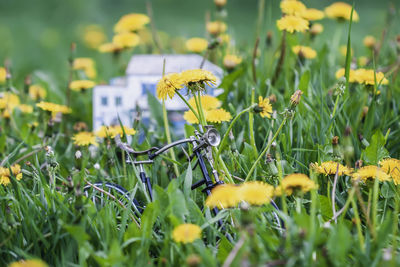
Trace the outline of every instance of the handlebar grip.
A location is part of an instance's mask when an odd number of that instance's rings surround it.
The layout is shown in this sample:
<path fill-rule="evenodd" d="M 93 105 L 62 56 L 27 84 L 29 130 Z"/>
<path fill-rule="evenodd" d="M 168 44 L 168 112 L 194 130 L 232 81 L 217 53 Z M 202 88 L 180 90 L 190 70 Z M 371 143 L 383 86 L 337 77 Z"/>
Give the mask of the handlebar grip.
<path fill-rule="evenodd" d="M 202 185 L 207 181 L 204 179 L 201 180 L 197 182 L 191 186 L 191 190 L 193 190 Z"/>

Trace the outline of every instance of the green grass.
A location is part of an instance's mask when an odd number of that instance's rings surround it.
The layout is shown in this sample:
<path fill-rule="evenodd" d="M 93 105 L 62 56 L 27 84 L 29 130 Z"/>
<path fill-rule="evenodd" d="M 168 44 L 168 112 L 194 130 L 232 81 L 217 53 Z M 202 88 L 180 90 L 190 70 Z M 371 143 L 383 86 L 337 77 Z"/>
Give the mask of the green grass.
<path fill-rule="evenodd" d="M 272 205 L 242 206 L 221 211 L 216 217 L 204 206 L 205 198 L 200 189 L 190 191 L 190 181 L 198 181 L 202 175 L 198 169 L 192 170 L 182 150 L 176 149 L 177 162 L 169 161 L 169 156 L 158 158 L 146 171 L 152 178 L 154 201 L 150 202 L 135 168 L 123 160 L 124 156 L 111 139 L 105 139 L 96 147 L 78 147 L 73 144 L 74 123 L 81 121 L 91 125 L 91 92 L 80 93 L 72 92 L 71 114 L 63 116 L 60 123 L 48 124 L 49 115 L 38 108 L 31 114 L 22 114 L 16 109 L 10 118 L 0 117 L 0 161 L 5 168 L 18 161 L 22 167 L 23 177 L 20 181 L 13 176 L 9 185 L 0 185 L 0 266 L 22 259 L 40 258 L 51 266 L 141 266 L 147 265 L 170 266 L 218 266 L 231 262 L 233 266 L 249 265 L 322 266 L 364 265 L 395 266 L 400 264 L 398 241 L 399 187 L 392 181 L 380 182 L 376 179 L 356 185 L 350 176 L 339 176 L 333 191 L 334 175 L 326 176 L 316 173 L 309 164 L 333 160 L 354 168 L 358 160 L 363 160 L 363 166 L 376 165 L 385 157 L 400 158 L 400 126 L 399 122 L 400 84 L 393 67 L 399 55 L 399 46 L 395 38 L 399 18 L 395 15 L 391 25 L 385 26 L 386 10 L 373 2 L 355 3 L 361 19 L 359 23 L 353 23 L 349 34 L 349 24 L 324 19 L 325 32 L 312 40 L 308 34 L 286 34 L 286 53 L 281 70 L 275 84 L 271 82 L 278 62 L 282 33 L 277 31 L 275 22 L 281 16 L 277 2 L 266 1 L 265 16 L 261 27 L 254 82 L 252 64 L 257 21 L 257 5 L 231 0 L 228 5 L 228 27 L 244 60 L 235 70 L 225 72 L 221 86 L 225 92 L 219 97 L 223 107 L 234 116 L 252 105 L 252 87 L 256 98 L 275 95 L 274 114 L 270 119 L 246 112 L 231 126 L 233 137 L 221 151 L 222 159 L 237 184 L 242 182 L 237 178 L 262 181 L 277 186 L 285 175 L 303 172 L 319 185 L 317 190 L 274 198 L 281 209 L 278 215 L 285 223 L 285 229 L 276 229 Z M 26 94 L 23 83 L 25 76 L 32 73 L 33 83 L 40 83 L 49 93 L 47 100 L 65 104 L 65 91 L 68 78 L 69 43 L 76 41 L 78 45 L 76 56 L 90 56 L 96 60 L 99 82 L 121 74 L 132 53 L 145 53 L 144 47 L 124 52 L 119 61 L 112 60 L 112 56 L 85 48 L 77 31 L 79 25 L 97 23 L 105 27 L 111 38 L 112 24 L 128 10 L 145 13 L 145 5 L 139 2 L 121 1 L 112 5 L 108 2 L 82 1 L 55 2 L 40 1 L 41 5 L 26 3 L 25 9 L 18 2 L 1 2 L 0 7 L 0 36 L 3 40 L 0 58 L 10 58 L 13 76 L 8 85 L 2 83 L 0 91 L 17 90 L 22 103 L 35 104 Z M 204 13 L 208 8 L 213 16 L 215 11 L 212 2 L 153 1 L 157 27 L 171 36 L 204 36 Z M 389 85 L 366 86 L 335 79 L 335 71 L 342 67 L 353 67 L 354 59 L 371 54 L 362 44 L 362 39 L 367 33 L 379 38 L 384 28 L 389 29 L 378 59 L 371 61 L 367 68 L 385 70 Z M 134 220 L 138 215 L 128 207 L 123 208 L 114 201 L 108 201 L 104 207 L 97 207 L 82 191 L 86 182 L 106 181 L 120 184 L 147 205 L 138 227 Z M 133 136 L 131 145 L 139 150 L 167 143 L 160 105 L 152 105 L 152 118 L 156 127 L 148 128 L 139 121 L 132 127 L 145 133 L 146 141 L 138 145 L 138 135 Z M 202 227 L 202 238 L 190 244 L 175 243 L 172 237 L 173 228 L 182 223 L 193 223 Z M 317 50 L 317 58 L 310 60 L 301 60 L 289 50 L 296 44 L 308 45 Z M 290 104 L 290 98 L 297 89 L 303 92 L 300 103 L 294 109 Z M 352 58 L 341 55 L 338 46 L 347 44 L 355 50 Z M 227 47 L 216 47 L 214 60 L 220 66 Z M 322 9 L 329 1 L 308 1 L 306 5 Z M 215 126 L 224 137 L 231 122 L 225 122 Z M 268 159 L 262 155 L 250 174 L 253 165 L 269 142 Z M 273 31 L 273 42 L 268 46 L 264 40 L 268 30 Z M 175 51 L 164 38 L 162 43 L 170 53 Z M 225 229 L 218 229 L 217 220 L 225 221 Z M 339 146 L 332 145 L 332 138 L 339 136 Z M 215 165 L 224 178 L 221 161 Z M 378 96 L 371 93 L 375 86 L 382 92 Z M 194 128 L 188 124 L 185 129 L 188 136 Z M 173 168 L 175 162 L 180 174 L 177 178 Z M 28 124 L 37 121 L 38 125 L 32 128 Z M 368 107 L 368 113 L 363 115 L 363 107 Z M 79 149 L 82 158 L 74 157 Z M 50 146 L 53 152 L 46 151 L 45 146 Z M 172 141 L 178 137 L 172 131 Z M 72 22 L 65 26 L 66 17 Z M 335 221 L 333 215 L 341 210 Z M 228 232 L 232 239 L 225 238 Z"/>

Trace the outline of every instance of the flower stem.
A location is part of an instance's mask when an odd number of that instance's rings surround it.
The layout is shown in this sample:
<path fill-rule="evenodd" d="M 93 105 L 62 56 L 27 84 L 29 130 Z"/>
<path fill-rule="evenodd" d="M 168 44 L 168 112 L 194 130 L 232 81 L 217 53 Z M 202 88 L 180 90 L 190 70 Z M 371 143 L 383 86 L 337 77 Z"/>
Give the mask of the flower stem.
<path fill-rule="evenodd" d="M 162 103 L 163 115 L 163 117 L 165 132 L 168 144 L 169 142 L 169 145 L 172 141 L 171 142 L 171 137 L 168 120 L 166 107 L 165 102 L 164 100 Z M 173 166 L 176 177 L 179 177 L 180 174 L 178 168 L 177 164 L 174 162 L 173 161 Z M 173 148 L 171 148 L 169 154 L 170 152 L 170 156 L 175 162 L 176 160 L 175 154 Z"/>
<path fill-rule="evenodd" d="M 192 106 L 178 91 L 178 90 L 175 91 L 176 93 L 184 102 L 193 113 L 200 123 L 200 121 L 199 116 L 195 109 Z"/>
<path fill-rule="evenodd" d="M 358 209 L 357 205 L 353 197 L 352 200 L 352 205 L 354 212 L 354 214 L 356 222 L 357 230 L 359 238 L 360 248 L 363 252 L 364 250 L 364 237 L 362 233 L 361 225 L 361 221 L 359 216 Z"/>
<path fill-rule="evenodd" d="M 251 111 L 249 114 L 249 123 L 250 139 L 250 143 L 253 148 L 254 152 L 254 156 L 257 157 L 258 153 L 257 148 L 255 143 L 254 130 L 254 115 Z M 255 100 L 255 90 L 256 89 L 252 88 L 251 97 L 251 105 L 253 105 Z"/>
<path fill-rule="evenodd" d="M 281 124 L 273 137 L 268 143 L 266 147 L 261 153 L 257 159 L 253 164 L 250 170 L 245 179 L 245 181 L 248 181 L 252 174 L 256 168 L 258 164 L 265 154 L 269 149 L 274 141 L 275 140 L 282 129 L 287 120 L 287 117 L 285 116 Z"/>
<path fill-rule="evenodd" d="M 194 94 L 194 98 L 196 103 L 196 105 L 199 115 L 200 119 L 199 123 L 203 126 L 207 125 L 206 120 L 204 114 L 204 112 L 202 108 L 201 101 L 201 95 L 200 91 L 198 91 L 198 95 Z"/>
<path fill-rule="evenodd" d="M 373 188 L 372 208 L 372 228 L 374 229 L 374 233 L 376 228 L 377 214 L 377 209 L 379 193 L 379 180 L 376 178 L 375 177 Z M 385 214 L 381 215 L 384 216 L 384 215 Z"/>

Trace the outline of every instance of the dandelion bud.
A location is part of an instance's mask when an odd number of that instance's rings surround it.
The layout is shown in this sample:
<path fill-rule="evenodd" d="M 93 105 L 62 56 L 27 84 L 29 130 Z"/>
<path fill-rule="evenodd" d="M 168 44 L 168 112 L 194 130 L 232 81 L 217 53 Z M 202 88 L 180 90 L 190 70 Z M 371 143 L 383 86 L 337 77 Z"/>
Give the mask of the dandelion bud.
<path fill-rule="evenodd" d="M 374 48 L 376 44 L 376 40 L 375 37 L 369 35 L 367 36 L 363 39 L 363 43 L 367 48 L 372 49 Z"/>
<path fill-rule="evenodd" d="M 220 8 L 225 6 L 227 2 L 227 0 L 214 0 L 215 5 Z"/>
<path fill-rule="evenodd" d="M 195 267 L 200 265 L 201 263 L 201 259 L 198 255 L 194 254 L 192 254 L 188 256 L 186 260 L 186 264 L 190 267 Z"/>
<path fill-rule="evenodd" d="M 355 164 L 355 168 L 358 169 L 362 167 L 363 165 L 363 161 L 361 160 L 357 160 Z"/>
<path fill-rule="evenodd" d="M 361 143 L 366 147 L 370 146 L 369 145 L 369 142 L 364 138 L 362 134 L 358 134 L 358 137 Z"/>
<path fill-rule="evenodd" d="M 275 175 L 274 176 L 278 174 L 278 170 L 276 166 L 273 157 L 272 159 L 272 155 L 268 153 L 266 157 L 266 161 L 268 169 L 271 175 Z"/>
<path fill-rule="evenodd" d="M 277 99 L 277 98 L 275 94 L 271 94 L 268 98 L 271 104 L 276 103 Z"/>
<path fill-rule="evenodd" d="M 332 139 L 332 145 L 334 146 L 338 145 L 339 139 L 339 137 L 338 136 L 334 136 Z"/>
<path fill-rule="evenodd" d="M 300 103 L 302 92 L 301 90 L 297 90 L 291 97 L 290 99 L 290 103 L 292 107 L 293 108 L 294 108 Z"/>

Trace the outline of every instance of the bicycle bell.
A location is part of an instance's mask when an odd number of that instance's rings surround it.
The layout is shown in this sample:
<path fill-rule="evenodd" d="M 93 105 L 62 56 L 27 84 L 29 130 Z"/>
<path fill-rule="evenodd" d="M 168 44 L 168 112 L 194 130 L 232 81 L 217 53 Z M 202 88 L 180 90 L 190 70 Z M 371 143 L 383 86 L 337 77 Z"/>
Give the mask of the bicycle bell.
<path fill-rule="evenodd" d="M 205 141 L 210 145 L 215 147 L 219 145 L 221 141 L 221 137 L 219 133 L 213 126 L 209 125 L 207 125 L 206 127 L 205 125 L 206 131 L 206 132 L 204 136 L 205 137 Z"/>

